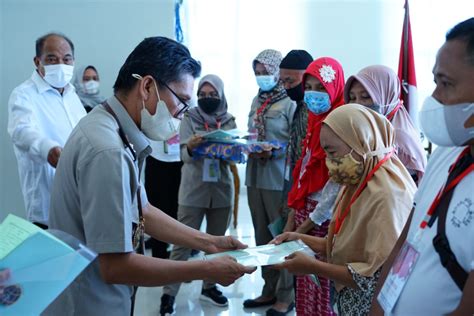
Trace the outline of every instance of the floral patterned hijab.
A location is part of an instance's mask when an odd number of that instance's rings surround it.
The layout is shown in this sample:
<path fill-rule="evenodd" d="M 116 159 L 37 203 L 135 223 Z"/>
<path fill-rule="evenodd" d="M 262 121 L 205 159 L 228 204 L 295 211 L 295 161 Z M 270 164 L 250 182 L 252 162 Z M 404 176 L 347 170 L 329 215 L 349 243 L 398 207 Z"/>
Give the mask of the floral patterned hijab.
<path fill-rule="evenodd" d="M 262 141 L 265 140 L 265 114 L 272 105 L 273 104 L 287 97 L 286 91 L 279 80 L 279 68 L 282 58 L 282 54 L 278 51 L 270 49 L 267 49 L 258 54 L 252 64 L 254 72 L 257 63 L 261 63 L 265 68 L 269 75 L 275 76 L 278 83 L 271 91 L 263 91 L 260 89 L 258 93 L 258 98 L 260 106 L 256 113 L 255 120 L 255 127 L 258 133 L 258 140 Z"/>
<path fill-rule="evenodd" d="M 329 178 L 328 171 L 325 162 L 326 155 L 320 144 L 319 138 L 323 120 L 335 109 L 344 104 L 343 96 L 344 86 L 344 73 L 341 64 L 335 59 L 328 57 L 315 59 L 308 67 L 303 78 L 303 86 L 308 75 L 315 77 L 322 83 L 330 97 L 331 107 L 328 112 L 317 115 L 309 111 L 307 132 L 306 137 L 303 143 L 303 150 L 300 158 L 296 164 L 293 173 L 294 182 L 288 196 L 288 206 L 295 209 L 300 209 L 304 207 L 306 197 L 313 193 L 320 191 L 324 186 Z"/>

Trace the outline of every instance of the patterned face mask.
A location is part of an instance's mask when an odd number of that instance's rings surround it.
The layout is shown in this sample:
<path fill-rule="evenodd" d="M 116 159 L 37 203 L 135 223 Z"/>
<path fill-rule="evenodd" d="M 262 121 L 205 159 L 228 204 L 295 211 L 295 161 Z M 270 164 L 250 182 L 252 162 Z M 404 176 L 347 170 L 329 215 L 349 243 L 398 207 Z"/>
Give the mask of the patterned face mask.
<path fill-rule="evenodd" d="M 331 107 L 330 99 L 329 94 L 325 92 L 315 91 L 305 91 L 304 94 L 304 100 L 307 106 L 310 111 L 317 115 L 320 114 L 327 112 Z"/>
<path fill-rule="evenodd" d="M 326 157 L 326 165 L 329 170 L 329 175 L 332 180 L 337 183 L 344 185 L 354 185 L 360 182 L 363 172 L 363 164 L 360 162 L 354 159 L 351 152 L 342 157 L 334 158 Z"/>

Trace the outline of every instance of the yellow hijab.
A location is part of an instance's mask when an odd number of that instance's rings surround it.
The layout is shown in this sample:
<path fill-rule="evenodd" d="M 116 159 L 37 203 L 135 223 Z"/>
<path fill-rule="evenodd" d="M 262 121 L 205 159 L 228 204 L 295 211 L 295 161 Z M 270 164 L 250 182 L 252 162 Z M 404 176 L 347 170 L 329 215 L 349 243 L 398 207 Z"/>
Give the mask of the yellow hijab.
<path fill-rule="evenodd" d="M 349 146 L 357 153 L 363 157 L 364 170 L 362 178 L 358 184 L 345 187 L 338 196 L 328 235 L 328 261 L 334 264 L 349 265 L 359 274 L 363 276 L 373 276 L 386 260 L 397 240 L 409 216 L 416 187 L 409 173 L 395 154 L 379 168 L 352 206 L 340 229 L 339 233 L 335 237 L 334 230 L 336 218 L 344 211 L 349 204 L 352 196 L 369 173 L 385 155 L 391 151 L 394 145 L 394 129 L 388 120 L 383 116 L 359 104 L 349 104 L 333 110 L 323 122 L 328 126 Z M 336 290 L 341 290 L 344 286 L 336 283 Z"/>

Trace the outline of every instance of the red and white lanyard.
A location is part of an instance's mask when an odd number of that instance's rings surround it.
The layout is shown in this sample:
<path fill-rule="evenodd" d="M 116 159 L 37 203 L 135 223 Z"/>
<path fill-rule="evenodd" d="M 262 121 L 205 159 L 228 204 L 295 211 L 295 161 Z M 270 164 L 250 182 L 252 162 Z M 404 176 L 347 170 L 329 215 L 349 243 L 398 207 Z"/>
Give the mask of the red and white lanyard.
<path fill-rule="evenodd" d="M 387 119 L 391 122 L 396 113 L 401 107 L 403 105 L 402 102 L 399 102 L 395 108 L 387 115 Z"/>
<path fill-rule="evenodd" d="M 456 187 L 459 182 L 467 176 L 470 172 L 474 171 L 474 164 L 472 164 L 467 168 L 447 185 L 444 183 L 432 203 L 429 209 L 423 220 L 420 224 L 420 231 L 424 230 L 428 224 L 435 211 L 441 200 L 444 195 Z M 456 160 L 454 164 L 452 164 L 449 170 L 448 178 L 451 173 L 452 173 L 454 168 L 461 159 L 466 155 L 467 155 L 470 148 L 466 147 Z"/>
<path fill-rule="evenodd" d="M 338 212 L 338 216 L 336 218 L 334 234 L 337 235 L 340 230 L 343 223 L 345 219 L 349 213 L 351 207 L 360 195 L 367 185 L 367 184 L 373 177 L 375 173 L 386 161 L 390 159 L 394 152 L 393 150 L 386 154 L 383 159 L 378 162 L 378 163 L 369 173 L 352 197 L 349 204 L 342 213 Z M 342 196 L 344 196 L 346 189 L 344 189 Z"/>
<path fill-rule="evenodd" d="M 211 131 L 210 130 L 209 124 L 206 122 L 205 121 L 204 126 L 207 132 Z M 217 121 L 217 129 L 220 129 L 221 127 L 221 121 Z"/>

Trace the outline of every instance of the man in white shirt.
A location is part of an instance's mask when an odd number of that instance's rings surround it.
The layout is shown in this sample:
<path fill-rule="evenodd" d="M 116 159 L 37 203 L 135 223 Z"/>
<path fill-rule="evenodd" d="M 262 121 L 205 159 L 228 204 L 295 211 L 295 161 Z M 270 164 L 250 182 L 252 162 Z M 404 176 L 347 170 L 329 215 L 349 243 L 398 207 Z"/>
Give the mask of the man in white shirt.
<path fill-rule="evenodd" d="M 428 139 L 439 146 L 432 156 L 415 198 L 413 211 L 398 241 L 383 268 L 371 312 L 375 316 L 383 313 L 390 315 L 474 315 L 474 171 L 474 69 L 474 17 L 460 23 L 447 33 L 445 43 L 439 50 L 433 71 L 436 87 L 431 97 L 428 97 L 420 113 L 420 122 L 424 132 Z"/>
<path fill-rule="evenodd" d="M 47 228 L 50 203 L 50 191 L 57 163 L 63 147 L 73 128 L 86 113 L 77 95 L 73 86 L 69 83 L 72 77 L 74 61 L 74 45 L 65 35 L 50 33 L 39 38 L 36 42 L 36 55 L 33 60 L 36 68 L 30 78 L 14 89 L 10 97 L 8 106 L 9 110 L 8 131 L 12 139 L 17 160 L 20 179 L 28 219 L 42 228 Z"/>

